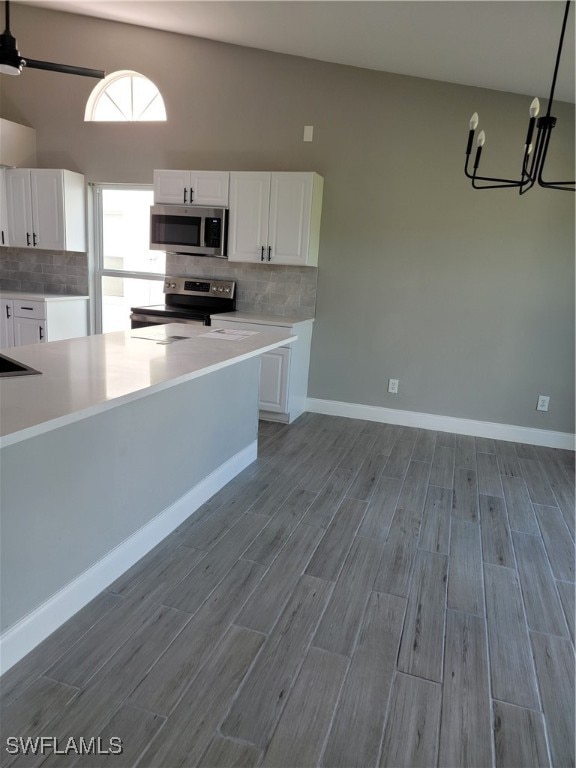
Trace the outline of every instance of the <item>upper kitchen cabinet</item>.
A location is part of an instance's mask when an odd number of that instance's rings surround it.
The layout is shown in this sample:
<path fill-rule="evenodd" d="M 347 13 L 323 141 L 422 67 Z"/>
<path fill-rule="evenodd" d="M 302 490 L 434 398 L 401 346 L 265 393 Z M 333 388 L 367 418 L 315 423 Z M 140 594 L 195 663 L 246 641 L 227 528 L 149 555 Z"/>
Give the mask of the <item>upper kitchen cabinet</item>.
<path fill-rule="evenodd" d="M 230 203 L 228 257 L 230 261 L 236 261 L 298 266 L 317 266 L 323 185 L 323 179 L 318 174 L 310 172 L 231 172 L 230 177 Z"/>
<path fill-rule="evenodd" d="M 7 246 L 10 244 L 8 233 L 8 213 L 6 187 L 6 169 L 0 167 L 0 245 Z"/>
<path fill-rule="evenodd" d="M 154 202 L 158 204 L 189 204 L 211 206 L 228 206 L 229 196 L 229 172 L 209 171 L 154 170 Z"/>
<path fill-rule="evenodd" d="M 86 251 L 85 220 L 85 184 L 83 175 L 71 171 L 59 169 L 19 169 L 6 170 L 8 224 L 11 245 L 17 247 L 27 247 L 51 250 Z"/>

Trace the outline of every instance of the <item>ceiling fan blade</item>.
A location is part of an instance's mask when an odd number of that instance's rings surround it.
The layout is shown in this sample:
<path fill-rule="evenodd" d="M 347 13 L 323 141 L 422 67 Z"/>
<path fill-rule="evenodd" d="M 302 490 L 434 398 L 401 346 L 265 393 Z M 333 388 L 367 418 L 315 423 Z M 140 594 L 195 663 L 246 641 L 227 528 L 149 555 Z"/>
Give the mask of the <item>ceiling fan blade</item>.
<path fill-rule="evenodd" d="M 23 56 L 25 67 L 32 69 L 37 69 L 89 77 L 100 79 L 105 78 L 105 72 L 100 70 L 43 61 L 31 59 Z"/>

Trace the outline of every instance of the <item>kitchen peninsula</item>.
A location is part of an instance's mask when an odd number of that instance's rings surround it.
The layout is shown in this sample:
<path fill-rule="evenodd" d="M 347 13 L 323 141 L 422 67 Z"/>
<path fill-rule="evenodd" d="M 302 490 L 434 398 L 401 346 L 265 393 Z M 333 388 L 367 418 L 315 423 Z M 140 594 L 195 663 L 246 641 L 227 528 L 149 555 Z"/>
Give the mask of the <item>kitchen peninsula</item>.
<path fill-rule="evenodd" d="M 215 492 L 256 458 L 260 355 L 297 339 L 285 332 L 253 333 L 171 324 L 18 348 L 7 352 L 41 374 L 0 379 L 1 625 L 2 668 L 8 668 L 173 530 Z"/>

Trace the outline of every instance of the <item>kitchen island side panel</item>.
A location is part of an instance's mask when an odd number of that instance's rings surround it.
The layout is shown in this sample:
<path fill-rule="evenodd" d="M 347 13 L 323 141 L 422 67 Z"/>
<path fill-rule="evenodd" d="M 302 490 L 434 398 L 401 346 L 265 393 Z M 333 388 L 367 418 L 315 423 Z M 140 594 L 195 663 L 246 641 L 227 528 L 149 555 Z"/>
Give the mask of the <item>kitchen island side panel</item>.
<path fill-rule="evenodd" d="M 173 504 L 224 463 L 257 441 L 259 357 L 255 357 L 65 426 L 2 448 L 0 512 L 1 553 L 0 580 L 2 632 L 18 622 Z"/>

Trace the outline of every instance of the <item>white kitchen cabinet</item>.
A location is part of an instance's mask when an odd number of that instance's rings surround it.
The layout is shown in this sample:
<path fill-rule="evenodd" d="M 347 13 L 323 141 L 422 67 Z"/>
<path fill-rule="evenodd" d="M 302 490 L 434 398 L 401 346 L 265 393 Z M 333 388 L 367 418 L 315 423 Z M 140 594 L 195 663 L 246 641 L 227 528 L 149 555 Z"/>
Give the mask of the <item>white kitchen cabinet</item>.
<path fill-rule="evenodd" d="M 13 311 L 13 299 L 0 299 L 0 348 L 8 348 L 14 346 Z"/>
<path fill-rule="evenodd" d="M 83 175 L 71 171 L 59 169 L 25 169 L 20 168 L 6 170 L 8 225 L 11 246 L 37 248 L 48 250 L 86 251 L 85 223 L 85 184 Z"/>
<path fill-rule="evenodd" d="M 211 316 L 211 325 L 215 328 L 230 328 L 271 334 L 275 331 L 289 332 L 298 338 L 291 343 L 262 354 L 261 359 L 259 405 L 260 419 L 291 423 L 306 410 L 309 365 L 313 320 L 286 319 L 281 317 L 261 316 L 255 313 L 234 312 L 215 315 Z"/>
<path fill-rule="evenodd" d="M 7 201 L 6 178 L 6 169 L 0 167 L 0 245 L 5 246 L 10 245 L 8 227 L 8 214 Z"/>
<path fill-rule="evenodd" d="M 209 206 L 220 206 L 227 207 L 229 200 L 229 172 L 211 171 L 165 170 L 154 170 L 154 202 L 160 204 L 189 204 Z"/>
<path fill-rule="evenodd" d="M 15 347 L 39 343 L 46 341 L 46 322 L 43 320 L 25 317 L 20 317 L 14 316 L 14 345 Z"/>
<path fill-rule="evenodd" d="M 88 335 L 88 297 L 50 296 L 43 296 L 39 294 L 21 294 L 0 299 L 0 348 L 7 348 Z"/>
<path fill-rule="evenodd" d="M 282 347 L 263 354 L 261 360 L 259 406 L 260 410 L 274 413 L 283 414 L 288 413 L 288 385 L 291 351 L 290 347 Z"/>
<path fill-rule="evenodd" d="M 228 260 L 235 261 L 298 266 L 316 266 L 318 262 L 318 253 L 323 187 L 323 179 L 318 174 L 310 172 L 230 172 L 230 203 L 228 249 Z"/>

